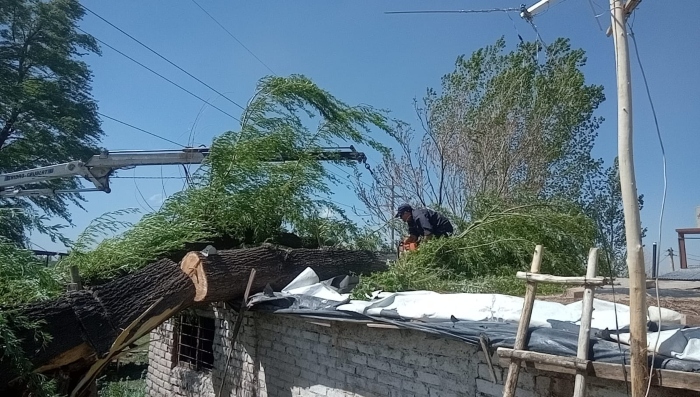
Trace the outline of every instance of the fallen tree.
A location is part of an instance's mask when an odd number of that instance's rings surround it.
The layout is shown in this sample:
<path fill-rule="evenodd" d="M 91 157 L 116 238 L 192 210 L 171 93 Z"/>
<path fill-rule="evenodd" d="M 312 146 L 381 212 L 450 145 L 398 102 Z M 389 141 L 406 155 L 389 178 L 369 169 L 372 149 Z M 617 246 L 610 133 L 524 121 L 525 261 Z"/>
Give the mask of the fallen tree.
<path fill-rule="evenodd" d="M 208 255 L 198 252 L 189 252 L 179 264 L 167 259 L 153 263 L 137 272 L 91 289 L 67 293 L 56 300 L 29 305 L 19 309 L 17 315 L 32 321 L 43 321 L 40 330 L 52 336 L 51 340 L 44 345 L 34 337 L 36 330 L 18 330 L 24 340 L 23 349 L 30 358 L 35 372 L 45 373 L 63 379 L 62 390 L 79 394 L 111 359 L 177 312 L 197 304 L 235 300 L 243 296 L 251 268 L 257 271 L 251 291 L 261 291 L 268 283 L 275 291 L 282 288 L 309 266 L 323 279 L 347 273 L 365 274 L 386 269 L 386 259 L 380 254 L 367 251 L 288 249 L 267 245 L 254 248 L 221 251 Z M 0 392 L 4 395 L 20 395 L 25 387 L 16 368 L 8 361 L 0 361 Z"/>

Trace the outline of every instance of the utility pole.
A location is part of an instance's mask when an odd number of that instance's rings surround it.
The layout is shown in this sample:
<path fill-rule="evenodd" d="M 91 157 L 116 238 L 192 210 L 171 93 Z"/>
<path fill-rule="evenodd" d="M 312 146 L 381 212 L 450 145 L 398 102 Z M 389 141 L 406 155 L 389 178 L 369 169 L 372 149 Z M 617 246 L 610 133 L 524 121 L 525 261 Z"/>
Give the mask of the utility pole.
<path fill-rule="evenodd" d="M 631 79 L 628 40 L 626 27 L 627 17 L 640 1 L 630 0 L 624 6 L 621 0 L 610 0 L 612 35 L 614 39 L 616 66 L 618 101 L 618 152 L 621 188 L 623 204 L 627 250 L 627 262 L 630 286 L 630 308 L 631 312 L 630 323 L 631 383 L 632 397 L 644 397 L 646 393 L 648 372 L 647 349 L 647 335 L 646 278 L 641 233 L 641 226 L 633 158 L 633 135 Z"/>
<path fill-rule="evenodd" d="M 620 178 L 625 224 L 627 258 L 630 286 L 630 343 L 631 365 L 631 383 L 632 397 L 645 397 L 648 373 L 647 350 L 647 334 L 646 279 L 643 250 L 641 239 L 641 226 L 633 158 L 633 145 L 631 79 L 626 23 L 628 17 L 642 0 L 628 0 L 623 4 L 622 0 L 610 0 L 611 26 L 609 30 L 614 39 L 618 102 L 618 153 Z M 528 8 L 522 7 L 521 16 L 528 20 L 541 11 L 553 1 L 542 0 Z"/>
<path fill-rule="evenodd" d="M 671 263 L 672 271 L 675 271 L 674 256 L 674 252 L 673 248 L 668 248 L 667 252 L 669 257 L 670 257 Z"/>

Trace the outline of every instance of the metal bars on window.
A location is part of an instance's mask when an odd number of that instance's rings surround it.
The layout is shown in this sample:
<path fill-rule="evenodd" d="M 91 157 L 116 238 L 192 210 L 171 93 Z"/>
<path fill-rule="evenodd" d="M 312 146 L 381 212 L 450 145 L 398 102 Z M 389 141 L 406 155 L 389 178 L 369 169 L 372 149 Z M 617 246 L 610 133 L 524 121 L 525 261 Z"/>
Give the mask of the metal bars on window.
<path fill-rule="evenodd" d="M 178 336 L 177 356 L 178 364 L 185 367 L 198 371 L 207 370 L 211 370 L 214 364 L 213 343 L 215 328 L 215 319 L 206 317 L 193 315 L 182 315 L 179 320 L 177 332 Z"/>

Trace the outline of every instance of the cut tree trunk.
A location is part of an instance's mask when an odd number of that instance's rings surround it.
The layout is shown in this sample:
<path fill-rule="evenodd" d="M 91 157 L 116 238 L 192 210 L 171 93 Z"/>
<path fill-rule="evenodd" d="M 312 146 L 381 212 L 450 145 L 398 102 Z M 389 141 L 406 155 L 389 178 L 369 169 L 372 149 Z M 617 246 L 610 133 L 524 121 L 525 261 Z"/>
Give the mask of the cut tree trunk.
<path fill-rule="evenodd" d="M 40 329 L 53 337 L 44 345 L 34 337 L 34 331 L 19 330 L 17 335 L 24 339 L 23 348 L 36 372 L 51 373 L 70 369 L 75 383 L 91 364 L 112 354 L 120 346 L 114 346 L 116 340 L 131 340 L 137 332 L 148 332 L 176 312 L 196 304 L 232 300 L 243 296 L 251 269 L 255 268 L 257 272 L 251 292 L 260 292 L 268 283 L 277 291 L 290 282 L 307 267 L 311 268 L 323 279 L 349 273 L 363 274 L 386 269 L 386 258 L 380 254 L 364 251 L 286 249 L 266 245 L 248 249 L 226 250 L 206 256 L 198 252 L 188 252 L 179 267 L 175 262 L 165 259 L 149 265 L 139 271 L 88 290 L 70 292 L 55 300 L 18 308 L 17 315 L 32 321 L 44 321 Z M 17 370 L 9 360 L 4 359 L 0 361 L 0 394 L 4 396 L 19 392 L 24 386 L 19 380 Z M 133 335 L 121 335 L 126 330 Z"/>
<path fill-rule="evenodd" d="M 200 252 L 190 252 L 181 261 L 181 270 L 190 277 L 196 289 L 195 302 L 213 302 L 226 301 L 242 296 L 245 290 L 247 277 L 252 269 L 257 269 L 252 291 L 259 291 L 269 283 L 274 290 L 281 290 L 307 267 L 312 268 L 321 280 L 331 278 L 350 271 L 361 274 L 384 269 L 386 264 L 376 253 L 365 251 L 354 251 L 299 249 L 287 250 L 271 249 L 264 246 L 259 248 L 240 250 L 219 251 L 216 255 L 206 256 Z"/>

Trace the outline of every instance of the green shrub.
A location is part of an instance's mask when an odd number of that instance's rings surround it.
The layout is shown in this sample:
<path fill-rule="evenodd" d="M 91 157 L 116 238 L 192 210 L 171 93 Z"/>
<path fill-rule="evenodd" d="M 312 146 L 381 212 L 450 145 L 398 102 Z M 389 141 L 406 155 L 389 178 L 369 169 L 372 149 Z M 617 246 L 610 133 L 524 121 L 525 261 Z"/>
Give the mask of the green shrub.
<path fill-rule="evenodd" d="M 472 221 L 456 225 L 459 229 L 454 237 L 434 240 L 421 244 L 419 250 L 404 254 L 388 271 L 363 278 L 357 294 L 363 294 L 372 289 L 382 289 L 388 291 L 401 291 L 422 289 L 457 292 L 493 292 L 520 295 L 524 292 L 524 283 L 515 279 L 516 271 L 529 271 L 535 246 L 541 244 L 545 247 L 541 272 L 563 276 L 582 275 L 588 251 L 594 244 L 595 229 L 592 222 L 576 206 L 565 203 L 544 203 L 533 200 L 521 205 L 508 205 L 502 202 L 486 198 L 475 200 L 472 209 Z M 560 287 L 542 286 L 541 293 L 563 291 Z"/>
<path fill-rule="evenodd" d="M 146 387 L 146 383 L 144 379 L 139 379 L 135 380 L 122 380 L 110 382 L 106 382 L 99 387 L 98 394 L 99 397 L 145 397 L 147 392 Z"/>

